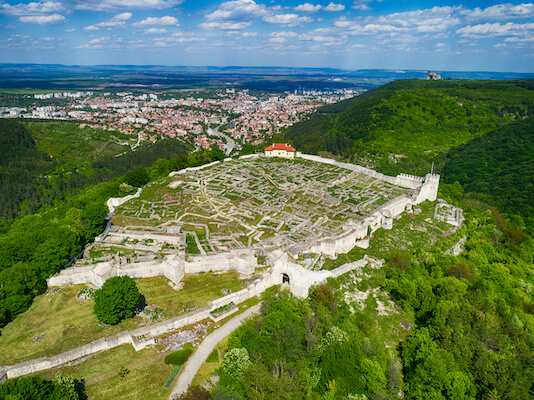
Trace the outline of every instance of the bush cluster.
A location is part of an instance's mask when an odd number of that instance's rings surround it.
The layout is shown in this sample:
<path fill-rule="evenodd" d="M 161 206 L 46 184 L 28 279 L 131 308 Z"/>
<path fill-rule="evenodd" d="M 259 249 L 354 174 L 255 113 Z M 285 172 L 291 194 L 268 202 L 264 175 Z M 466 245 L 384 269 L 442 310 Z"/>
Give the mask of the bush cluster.
<path fill-rule="evenodd" d="M 177 351 L 166 356 L 164 360 L 166 364 L 178 365 L 182 365 L 187 361 L 189 357 L 192 353 L 192 349 L 183 349 L 178 351 Z"/>

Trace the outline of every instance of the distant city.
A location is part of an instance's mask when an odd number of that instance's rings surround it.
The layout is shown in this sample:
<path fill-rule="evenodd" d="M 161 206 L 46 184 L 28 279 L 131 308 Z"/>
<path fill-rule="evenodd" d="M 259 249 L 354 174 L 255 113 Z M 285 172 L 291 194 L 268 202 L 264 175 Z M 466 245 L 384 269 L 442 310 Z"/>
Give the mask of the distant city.
<path fill-rule="evenodd" d="M 323 105 L 334 103 L 360 94 L 364 90 L 340 89 L 332 91 L 302 90 L 286 91 L 283 95 L 258 97 L 247 90 L 239 90 L 228 88 L 216 93 L 211 98 L 193 97 L 175 98 L 165 94 L 145 93 L 136 95 L 131 92 L 108 92 L 96 93 L 92 91 L 64 92 L 25 95 L 36 100 L 58 100 L 62 104 L 36 105 L 25 107 L 0 107 L 0 118 L 16 118 L 62 120 L 73 120 L 80 121 L 80 128 L 89 127 L 113 131 L 117 131 L 137 137 L 137 144 L 143 140 L 155 141 L 162 136 L 193 142 L 197 148 L 208 149 L 215 145 L 224 150 L 228 136 L 238 141 L 236 149 L 247 143 L 257 145 L 263 142 L 265 138 L 279 132 L 281 128 L 290 126 Z M 218 136 L 208 128 L 223 125 L 223 132 Z"/>

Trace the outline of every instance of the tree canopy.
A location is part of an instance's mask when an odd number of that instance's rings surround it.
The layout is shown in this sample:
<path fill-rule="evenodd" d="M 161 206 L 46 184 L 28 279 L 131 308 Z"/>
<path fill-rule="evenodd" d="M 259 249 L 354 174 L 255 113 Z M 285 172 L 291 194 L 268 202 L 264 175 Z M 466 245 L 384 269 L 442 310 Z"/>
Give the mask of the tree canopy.
<path fill-rule="evenodd" d="M 140 301 L 140 294 L 134 280 L 127 276 L 113 277 L 107 280 L 100 289 L 95 292 L 94 313 L 100 321 L 109 324 L 116 324 L 125 318 L 129 318 L 133 316 L 133 312 Z"/>

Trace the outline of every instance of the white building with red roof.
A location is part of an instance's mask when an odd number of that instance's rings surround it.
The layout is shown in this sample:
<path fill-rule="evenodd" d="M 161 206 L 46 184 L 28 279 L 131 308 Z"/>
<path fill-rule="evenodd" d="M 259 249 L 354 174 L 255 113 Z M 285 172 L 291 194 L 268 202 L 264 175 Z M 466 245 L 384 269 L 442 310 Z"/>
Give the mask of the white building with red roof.
<path fill-rule="evenodd" d="M 294 159 L 296 155 L 296 149 L 287 144 L 274 143 L 265 149 L 265 155 L 268 157 L 279 157 L 291 159 Z"/>

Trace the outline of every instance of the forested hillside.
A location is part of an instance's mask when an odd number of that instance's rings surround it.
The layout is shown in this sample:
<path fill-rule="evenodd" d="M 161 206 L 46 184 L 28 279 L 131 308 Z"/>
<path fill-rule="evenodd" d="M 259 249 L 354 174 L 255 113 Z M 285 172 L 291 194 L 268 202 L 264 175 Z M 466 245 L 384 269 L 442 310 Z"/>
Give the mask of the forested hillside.
<path fill-rule="evenodd" d="M 404 172 L 422 176 L 429 172 L 432 164 L 445 183 L 460 182 L 463 191 L 499 207 L 501 211 L 522 216 L 528 231 L 534 232 L 534 142 L 532 130 L 534 109 L 534 80 L 504 81 L 436 81 L 404 80 L 390 83 L 350 100 L 322 108 L 311 118 L 288 129 L 283 135 L 300 151 L 308 153 L 327 151 L 356 162 L 364 160 L 381 172 L 392 175 Z"/>
<path fill-rule="evenodd" d="M 105 204 L 108 198 L 126 195 L 149 182 L 166 175 L 170 170 L 199 165 L 224 158 L 224 154 L 218 149 L 188 155 L 189 146 L 175 140 L 164 140 L 135 151 L 128 151 L 120 157 L 110 154 L 105 154 L 87 163 L 77 150 L 80 146 L 75 145 L 73 138 L 65 138 L 64 143 L 54 144 L 48 139 L 48 147 L 53 149 L 64 148 L 61 153 L 57 153 L 59 161 L 51 160 L 48 154 L 40 150 L 25 126 L 19 122 L 8 120 L 0 120 L 0 209 L 4 231 L 0 238 L 0 328 L 31 306 L 34 297 L 46 291 L 46 279 L 57 272 L 89 242 L 102 231 L 108 210 Z M 62 125 L 48 124 L 37 128 L 56 130 L 56 135 L 60 136 Z M 68 128 L 63 134 L 69 134 Z"/>
<path fill-rule="evenodd" d="M 446 255 L 450 242 L 445 239 L 429 248 L 418 249 L 414 254 L 392 249 L 386 259 L 386 266 L 367 279 L 356 279 L 343 276 L 315 288 L 306 300 L 295 298 L 286 291 L 273 290 L 265 295 L 261 314 L 240 327 L 229 338 L 219 372 L 220 379 L 210 398 L 217 399 L 315 399 L 330 400 L 399 399 L 419 400 L 500 399 L 530 399 L 534 397 L 534 301 L 532 294 L 534 241 L 528 236 L 512 235 L 502 223 L 502 216 L 472 201 L 466 209 L 466 221 L 458 236 L 466 235 L 465 251 L 460 256 Z M 360 291 L 386 290 L 399 307 L 386 316 L 378 310 L 376 300 L 368 298 L 363 304 L 350 295 L 355 291 L 354 285 Z"/>
<path fill-rule="evenodd" d="M 123 139 L 123 135 L 109 133 L 107 139 L 101 136 L 102 132 L 89 129 L 84 132 L 84 138 L 80 138 L 81 132 L 71 123 L 29 123 L 29 130 L 22 123 L 12 120 L 0 119 L 0 150 L 2 154 L 0 161 L 0 230 L 5 229 L 17 216 L 33 214 L 42 208 L 50 207 L 54 202 L 72 195 L 84 187 L 111 180 L 137 168 L 151 166 L 157 159 L 168 159 L 187 154 L 190 150 L 189 145 L 175 140 L 166 140 L 143 146 L 133 151 L 114 144 L 111 136 L 118 136 Z M 117 157 L 118 152 L 125 153 Z"/>
<path fill-rule="evenodd" d="M 37 177 L 41 174 L 48 174 L 53 168 L 53 164 L 48 154 L 38 150 L 31 135 L 22 124 L 11 120 L 0 119 L 0 218 L 5 223 L 13 219 L 18 215 L 21 203 L 38 203 L 43 195 Z M 0 219 L 0 228 L 2 221 Z"/>
<path fill-rule="evenodd" d="M 465 192 L 474 192 L 486 195 L 488 200 L 497 205 L 498 208 L 511 214 L 519 214 L 525 218 L 526 226 L 534 229 L 534 118 L 530 117 L 504 126 L 451 151 L 442 172 L 444 182 L 452 184 L 457 181 L 462 185 Z"/>
<path fill-rule="evenodd" d="M 433 154 L 446 152 L 450 148 L 464 144 L 500 126 L 534 113 L 534 81 L 435 81 L 405 80 L 393 82 L 368 92 L 336 107 L 320 109 L 309 120 L 291 127 L 283 135 L 301 151 L 316 154 L 320 151 L 327 151 L 348 157 L 365 152 L 375 152 L 412 155 L 428 152 Z"/>

